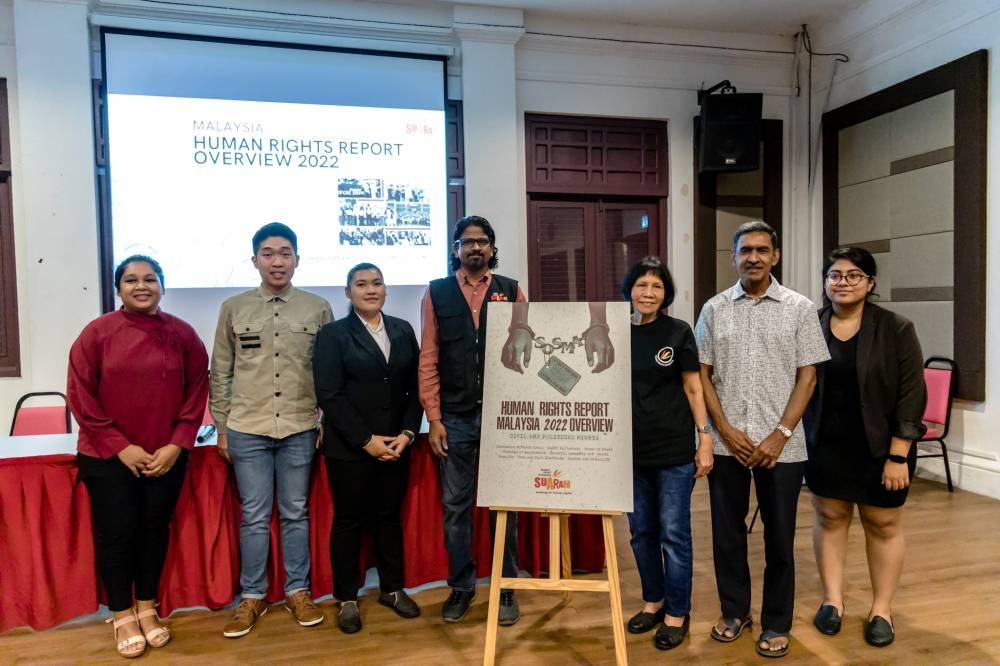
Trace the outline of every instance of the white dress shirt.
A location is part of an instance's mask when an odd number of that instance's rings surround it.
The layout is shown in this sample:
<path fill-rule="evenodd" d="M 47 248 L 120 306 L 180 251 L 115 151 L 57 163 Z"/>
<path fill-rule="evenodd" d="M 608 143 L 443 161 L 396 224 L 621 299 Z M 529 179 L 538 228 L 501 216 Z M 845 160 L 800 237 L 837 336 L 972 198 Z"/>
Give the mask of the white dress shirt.
<path fill-rule="evenodd" d="M 373 328 L 359 315 L 355 312 L 382 352 L 388 363 L 390 352 L 390 342 L 381 313 L 379 313 L 379 318 L 377 326 Z"/>

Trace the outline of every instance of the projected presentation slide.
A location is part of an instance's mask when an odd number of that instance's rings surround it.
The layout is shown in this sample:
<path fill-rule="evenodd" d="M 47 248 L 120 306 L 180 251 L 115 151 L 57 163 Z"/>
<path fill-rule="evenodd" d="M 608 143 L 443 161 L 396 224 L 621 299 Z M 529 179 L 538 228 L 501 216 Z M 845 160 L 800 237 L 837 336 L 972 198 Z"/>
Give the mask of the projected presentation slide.
<path fill-rule="evenodd" d="M 110 145 L 115 259 L 141 251 L 168 262 L 171 287 L 239 287 L 259 284 L 259 276 L 250 262 L 252 231 L 271 221 L 285 222 L 298 234 L 302 262 L 295 281 L 302 286 L 342 284 L 349 266 L 368 260 L 382 267 L 390 284 L 421 284 L 440 276 L 447 240 L 444 188 L 443 112 L 122 95 L 108 95 L 108 117 L 115 134 Z"/>
<path fill-rule="evenodd" d="M 364 260 L 380 265 L 390 285 L 422 285 L 446 273 L 448 252 L 444 64 L 440 58 L 301 48 L 143 33 L 103 32 L 111 205 L 110 233 L 115 263 L 133 253 L 149 254 L 162 263 L 170 289 L 255 287 L 261 281 L 251 262 L 253 233 L 268 222 L 282 222 L 297 232 L 301 262 L 294 283 L 304 287 L 343 286 L 348 268 Z"/>

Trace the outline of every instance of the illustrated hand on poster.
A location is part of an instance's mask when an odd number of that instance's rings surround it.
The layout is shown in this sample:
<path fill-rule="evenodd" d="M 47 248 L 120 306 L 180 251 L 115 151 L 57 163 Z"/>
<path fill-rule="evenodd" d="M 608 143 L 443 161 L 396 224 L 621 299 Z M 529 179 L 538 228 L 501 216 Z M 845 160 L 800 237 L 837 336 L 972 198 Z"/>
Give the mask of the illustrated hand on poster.
<path fill-rule="evenodd" d="M 581 336 L 574 336 L 568 343 L 557 336 L 550 344 L 542 337 L 536 337 L 534 332 L 527 323 L 529 303 L 513 303 L 511 321 L 508 331 L 508 337 L 502 348 L 501 361 L 505 367 L 520 374 L 529 366 L 533 347 L 545 350 L 547 344 L 554 347 L 553 351 L 564 351 L 571 354 L 576 347 L 583 346 L 586 354 L 588 364 L 594 373 L 599 373 L 614 365 L 615 350 L 608 334 L 609 328 L 606 322 L 606 303 L 588 303 L 591 319 L 590 325 L 582 332 Z"/>
<path fill-rule="evenodd" d="M 614 348 L 609 336 L 609 329 L 606 316 L 606 303 L 602 302 L 589 303 L 591 319 L 590 325 L 583 333 L 584 347 L 588 363 L 592 368 L 592 373 L 599 373 L 614 365 Z"/>
<path fill-rule="evenodd" d="M 524 368 L 528 368 L 531 357 L 531 351 L 535 336 L 533 331 L 527 324 L 528 302 L 513 303 L 510 325 L 508 329 L 508 337 L 502 348 L 501 355 L 502 366 L 523 375 L 522 364 Z"/>
<path fill-rule="evenodd" d="M 580 378 L 579 374 L 554 354 L 573 354 L 578 347 L 583 347 L 588 365 L 593 373 L 603 372 L 614 364 L 614 346 L 610 338 L 606 315 L 606 303 L 588 303 L 591 324 L 579 335 L 574 335 L 568 341 L 556 336 L 549 342 L 545 337 L 537 336 L 528 323 L 529 304 L 525 302 L 512 304 L 508 337 L 501 350 L 501 362 L 504 367 L 521 375 L 529 365 L 533 347 L 542 351 L 545 359 L 544 364 L 538 371 L 538 376 L 564 395 L 568 395 Z"/>

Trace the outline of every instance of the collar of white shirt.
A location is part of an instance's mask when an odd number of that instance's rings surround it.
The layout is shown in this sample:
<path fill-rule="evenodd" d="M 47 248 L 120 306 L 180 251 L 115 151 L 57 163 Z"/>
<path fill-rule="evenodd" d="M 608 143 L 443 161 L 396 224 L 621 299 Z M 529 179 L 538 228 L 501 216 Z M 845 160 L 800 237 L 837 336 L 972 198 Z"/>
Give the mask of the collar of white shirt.
<path fill-rule="evenodd" d="M 377 326 L 373 329 L 356 311 L 355 314 L 364 326 L 382 352 L 387 362 L 388 362 L 390 351 L 390 341 L 385 326 L 384 318 L 379 312 L 379 320 Z"/>
<path fill-rule="evenodd" d="M 782 301 L 782 296 L 781 285 L 773 275 L 770 275 L 770 285 L 762 297 L 769 298 L 776 301 Z M 732 289 L 732 300 L 738 300 L 741 298 L 752 298 L 744 289 L 741 282 L 738 280 Z"/>
<path fill-rule="evenodd" d="M 378 334 L 384 332 L 385 328 L 384 323 L 384 319 L 379 312 L 379 320 L 377 325 L 373 329 L 360 315 L 355 311 L 354 313 L 362 323 L 369 332 L 373 334 Z"/>

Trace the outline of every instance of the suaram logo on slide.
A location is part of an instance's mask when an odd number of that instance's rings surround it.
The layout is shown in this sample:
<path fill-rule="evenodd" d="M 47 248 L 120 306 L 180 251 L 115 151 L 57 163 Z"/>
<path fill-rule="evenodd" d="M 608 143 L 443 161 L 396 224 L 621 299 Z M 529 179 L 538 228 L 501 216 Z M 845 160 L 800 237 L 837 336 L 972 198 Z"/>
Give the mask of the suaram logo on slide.
<path fill-rule="evenodd" d="M 571 488 L 571 480 L 562 477 L 560 470 L 551 471 L 547 469 L 542 469 L 537 476 L 534 477 L 534 487 L 537 489 L 543 489 L 548 491 L 559 490 L 566 490 Z"/>

